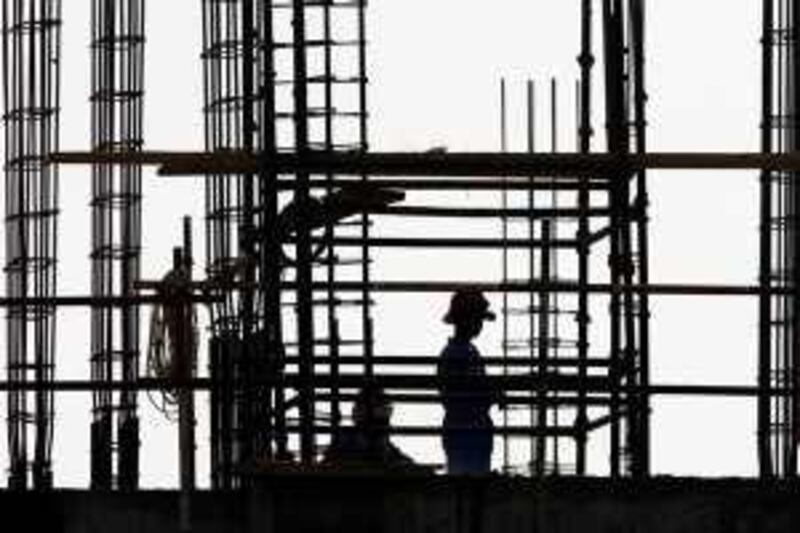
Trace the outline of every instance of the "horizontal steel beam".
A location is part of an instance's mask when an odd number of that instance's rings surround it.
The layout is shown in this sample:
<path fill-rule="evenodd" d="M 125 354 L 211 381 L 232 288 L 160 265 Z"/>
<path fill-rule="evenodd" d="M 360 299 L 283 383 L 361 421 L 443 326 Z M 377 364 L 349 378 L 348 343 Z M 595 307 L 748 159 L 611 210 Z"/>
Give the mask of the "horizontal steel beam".
<path fill-rule="evenodd" d="M 73 164 L 131 164 L 160 166 L 161 175 L 242 174 L 263 171 L 281 174 L 305 173 L 398 176 L 600 176 L 632 172 L 644 169 L 784 170 L 800 171 L 800 154 L 724 153 L 676 152 L 620 155 L 600 153 L 590 154 L 565 153 L 553 154 L 505 153 L 413 153 L 383 152 L 369 153 L 349 152 L 335 153 L 317 152 L 301 155 L 292 153 L 278 154 L 269 160 L 256 154 L 232 151 L 215 153 L 199 152 L 170 152 L 108 153 L 76 152 L 55 154 L 49 158 L 50 162 Z"/>
<path fill-rule="evenodd" d="M 89 380 L 59 380 L 52 382 L 29 382 L 15 383 L 0 380 L 0 391 L 23 391 L 52 390 L 58 392 L 83 392 L 109 390 L 120 391 L 178 389 L 189 389 L 202 391 L 225 386 L 234 387 L 267 385 L 297 388 L 300 382 L 298 375 L 289 375 L 282 378 L 255 380 L 245 383 L 241 381 L 224 382 L 203 378 L 177 383 L 164 379 L 142 378 L 134 382 L 115 381 L 111 382 L 93 382 Z M 755 397 L 762 393 L 769 396 L 791 397 L 797 393 L 793 388 L 770 388 L 763 391 L 756 385 L 695 385 L 655 384 L 648 386 L 618 386 L 617 390 L 624 394 L 642 394 L 673 396 L 696 396 Z M 386 388 L 395 388 L 409 390 L 436 390 L 446 381 L 433 376 L 406 375 L 375 376 L 372 381 Z M 493 387 L 507 391 L 528 392 L 538 390 L 545 380 L 536 377 L 516 376 L 493 376 L 490 382 Z M 368 382 L 365 377 L 357 375 L 337 377 L 319 376 L 312 379 L 314 388 L 326 389 L 334 385 L 341 387 L 358 388 Z M 603 378 L 592 378 L 585 388 L 588 393 L 609 393 L 614 386 L 607 380 L 602 386 L 597 383 Z M 549 383 L 544 389 L 549 392 L 576 392 L 574 385 L 578 379 L 574 376 L 560 376 L 561 380 L 569 377 L 569 388 L 560 384 Z"/>
<path fill-rule="evenodd" d="M 572 426 L 549 426 L 545 427 L 531 426 L 497 426 L 492 429 L 492 433 L 496 436 L 526 437 L 541 436 L 556 436 L 573 437 L 577 435 L 577 429 Z M 443 432 L 442 426 L 431 425 L 427 426 L 412 426 L 408 425 L 400 426 L 391 425 L 388 429 L 388 433 L 392 435 L 413 436 L 431 436 L 441 436 Z M 336 431 L 332 426 L 316 424 L 311 430 L 316 434 L 329 434 Z M 289 433 L 299 433 L 301 429 L 300 425 L 293 424 L 286 427 Z M 466 426 L 462 428 L 456 427 L 448 427 L 448 429 L 454 429 L 475 430 Z"/>
<path fill-rule="evenodd" d="M 574 392 L 570 394 L 548 395 L 543 398 L 532 395 L 527 391 L 521 395 L 507 395 L 505 401 L 506 405 L 524 408 L 534 405 L 560 406 L 569 409 L 584 400 L 587 405 L 602 407 L 607 406 L 611 402 L 609 395 L 590 395 L 581 400 Z M 385 394 L 390 402 L 401 404 L 441 404 L 443 398 L 437 393 L 401 393 L 389 392 Z M 353 401 L 358 397 L 358 393 L 342 393 L 335 395 L 323 392 L 315 394 L 315 399 L 320 402 L 329 402 L 335 399 L 342 401 Z"/>
<path fill-rule="evenodd" d="M 509 208 L 505 209 L 491 208 L 436 207 L 432 206 L 410 206 L 390 206 L 379 209 L 370 209 L 368 213 L 389 216 L 404 216 L 426 218 L 499 218 L 504 217 L 522 219 L 561 218 L 577 218 L 583 215 L 591 217 L 608 217 L 612 214 L 610 208 L 588 208 L 584 214 L 580 209 L 572 208 L 536 208 L 532 209 L 520 208 Z"/>
<path fill-rule="evenodd" d="M 174 297 L 155 294 L 151 295 L 131 296 L 63 296 L 41 297 L 0 297 L 0 307 L 21 307 L 25 306 L 32 307 L 118 307 L 134 305 L 154 304 L 174 302 Z M 221 297 L 202 295 L 194 295 L 186 299 L 196 303 L 215 303 L 225 300 Z"/>
<path fill-rule="evenodd" d="M 401 178 L 377 179 L 372 178 L 367 181 L 359 181 L 352 179 L 337 179 L 331 183 L 321 180 L 311 180 L 309 186 L 313 189 L 327 189 L 331 188 L 354 189 L 358 190 L 391 189 L 407 191 L 447 191 L 452 190 L 485 191 L 489 192 L 504 191 L 528 191 L 535 190 L 548 191 L 552 190 L 575 191 L 581 188 L 581 181 L 573 177 L 564 177 L 556 179 L 524 179 L 513 178 L 505 180 L 465 177 L 453 177 L 439 176 L 435 178 L 411 177 Z M 594 192 L 606 192 L 611 188 L 608 181 L 591 180 L 585 187 Z M 294 190 L 299 186 L 296 180 L 280 179 L 277 187 L 281 190 Z"/>
<path fill-rule="evenodd" d="M 547 242 L 537 239 L 508 239 L 504 240 L 500 238 L 442 238 L 432 237 L 422 238 L 400 237 L 372 237 L 367 239 L 356 237 L 335 237 L 331 238 L 319 237 L 311 237 L 311 244 L 329 244 L 339 247 L 361 247 L 366 245 L 372 248 L 424 248 L 428 250 L 439 248 L 459 248 L 500 250 L 505 249 L 523 249 L 540 248 L 546 246 L 551 248 L 568 249 L 577 248 L 579 244 L 577 240 L 567 239 L 552 240 Z M 296 239 L 290 238 L 284 241 L 292 244 Z"/>
<path fill-rule="evenodd" d="M 611 363 L 610 359 L 594 357 L 583 360 L 576 357 L 568 357 L 550 358 L 543 361 L 538 358 L 522 357 L 506 357 L 499 355 L 487 355 L 482 356 L 485 365 L 512 368 L 528 368 L 544 366 L 549 367 L 575 367 L 583 364 L 588 367 L 608 367 Z M 374 355 L 369 360 L 373 365 L 380 366 L 384 365 L 409 366 L 437 365 L 441 359 L 437 356 L 399 355 Z M 366 361 L 365 356 L 341 355 L 336 357 L 328 356 L 314 356 L 314 365 L 329 365 L 335 363 L 344 366 L 363 365 Z M 296 356 L 289 356 L 282 359 L 287 364 L 297 364 L 300 359 Z"/>
<path fill-rule="evenodd" d="M 796 294 L 798 289 L 782 287 L 762 288 L 756 285 L 688 284 L 676 284 L 618 285 L 598 283 L 590 283 L 582 286 L 576 282 L 543 282 L 534 280 L 530 282 L 463 282 L 411 281 L 399 280 L 397 281 L 376 281 L 365 284 L 360 282 L 353 282 L 313 283 L 312 288 L 317 291 L 327 290 L 329 286 L 335 290 L 344 292 L 361 291 L 365 288 L 373 292 L 396 293 L 402 292 L 413 293 L 432 293 L 451 292 L 465 288 L 474 288 L 485 292 L 500 293 L 504 292 L 517 293 L 542 292 L 576 294 L 582 290 L 595 294 L 623 294 L 628 293 L 667 296 L 756 296 L 761 294 L 784 295 Z M 296 282 L 283 282 L 281 288 L 288 290 L 296 290 Z"/>

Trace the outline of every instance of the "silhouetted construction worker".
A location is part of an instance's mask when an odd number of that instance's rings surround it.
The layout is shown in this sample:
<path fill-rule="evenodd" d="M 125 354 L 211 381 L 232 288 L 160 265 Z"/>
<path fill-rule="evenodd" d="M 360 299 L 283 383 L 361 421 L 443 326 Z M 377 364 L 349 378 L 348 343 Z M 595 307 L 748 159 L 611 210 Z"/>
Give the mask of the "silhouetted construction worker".
<path fill-rule="evenodd" d="M 442 382 L 441 392 L 445 413 L 443 425 L 443 444 L 447 459 L 448 472 L 452 474 L 469 473 L 484 473 L 490 471 L 493 442 L 493 425 L 489 412 L 491 405 L 499 400 L 498 395 L 492 391 L 486 377 L 485 367 L 478 351 L 471 341 L 481 333 L 484 320 L 495 320 L 495 314 L 489 310 L 489 303 L 481 292 L 475 289 L 468 288 L 459 290 L 453 294 L 444 322 L 454 326 L 454 333 L 441 353 L 438 368 L 438 375 Z"/>
<path fill-rule="evenodd" d="M 354 403 L 352 412 L 353 426 L 341 428 L 333 437 L 332 441 L 324 457 L 324 463 L 347 467 L 390 468 L 422 468 L 390 442 L 389 432 L 393 408 L 383 389 L 375 385 L 368 385 L 360 390 Z"/>

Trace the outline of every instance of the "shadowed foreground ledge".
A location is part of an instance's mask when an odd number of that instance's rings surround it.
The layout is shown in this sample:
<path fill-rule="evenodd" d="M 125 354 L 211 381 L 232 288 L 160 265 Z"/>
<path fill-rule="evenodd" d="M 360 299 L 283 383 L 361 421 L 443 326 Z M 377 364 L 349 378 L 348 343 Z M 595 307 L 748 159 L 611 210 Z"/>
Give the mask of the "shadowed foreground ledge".
<path fill-rule="evenodd" d="M 502 533 L 506 532 L 611 533 L 724 533 L 755 532 L 794 533 L 800 530 L 800 483 L 731 479 L 655 478 L 644 482 L 565 478 L 541 481 L 519 478 L 489 477 L 475 478 L 319 474 L 263 476 L 253 490 L 234 493 L 200 492 L 193 494 L 193 532 L 281 532 Z M 146 491 L 129 494 L 80 491 L 58 491 L 44 494 L 0 492 L 0 509 L 6 530 L 14 530 L 12 524 L 25 524 L 28 531 L 76 533 L 178 532 L 177 491 Z"/>

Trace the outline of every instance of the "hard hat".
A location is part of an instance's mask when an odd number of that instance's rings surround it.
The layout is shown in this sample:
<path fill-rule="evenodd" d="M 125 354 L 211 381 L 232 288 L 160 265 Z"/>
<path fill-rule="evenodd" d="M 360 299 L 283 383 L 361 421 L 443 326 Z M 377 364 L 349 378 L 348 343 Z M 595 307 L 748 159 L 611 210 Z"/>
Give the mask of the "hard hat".
<path fill-rule="evenodd" d="M 481 291 L 473 288 L 458 289 L 452 296 L 449 309 L 443 320 L 445 323 L 452 324 L 461 322 L 462 320 L 478 318 L 493 321 L 496 317 L 495 313 L 489 310 L 489 303 Z"/>

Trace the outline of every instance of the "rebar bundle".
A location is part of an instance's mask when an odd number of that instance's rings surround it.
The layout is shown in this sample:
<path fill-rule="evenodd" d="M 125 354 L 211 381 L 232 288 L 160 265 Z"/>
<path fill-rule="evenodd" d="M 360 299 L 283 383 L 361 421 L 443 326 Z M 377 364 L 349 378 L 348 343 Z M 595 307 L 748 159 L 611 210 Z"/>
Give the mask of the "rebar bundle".
<path fill-rule="evenodd" d="M 144 0 L 94 0 L 92 4 L 92 149 L 99 153 L 127 153 L 141 151 L 143 143 L 144 51 Z M 141 168 L 136 164 L 117 166 L 97 163 L 92 169 L 92 224 L 91 279 L 93 296 L 133 298 L 135 292 L 134 285 L 140 274 L 141 232 Z M 138 485 L 138 458 L 139 432 L 136 391 L 93 393 L 92 452 L 92 487 L 132 489 Z M 118 306 L 93 306 L 91 318 L 91 359 L 92 379 L 98 382 L 120 380 L 134 382 L 139 374 L 139 307 L 132 301 Z"/>
<path fill-rule="evenodd" d="M 19 299 L 19 304 L 8 307 L 7 328 L 8 378 L 11 383 L 46 385 L 54 380 L 55 330 L 55 306 L 49 303 L 27 303 L 28 298 L 50 298 L 56 293 L 57 219 L 58 207 L 58 173 L 54 165 L 46 163 L 45 158 L 58 150 L 58 133 L 60 30 L 61 3 L 56 0 L 17 0 L 3 3 L 3 45 L 5 142 L 6 290 L 8 295 Z M 53 391 L 42 388 L 34 392 L 18 390 L 9 393 L 8 411 L 10 463 L 9 487 L 23 489 L 31 485 L 39 490 L 52 485 L 51 456 L 53 433 Z"/>
<path fill-rule="evenodd" d="M 765 0 L 763 7 L 763 65 L 762 150 L 767 153 L 791 153 L 800 149 L 800 130 L 798 126 L 800 71 L 796 60 L 800 55 L 800 40 L 796 37 L 800 22 L 800 10 L 795 3 L 787 0 Z M 761 245 L 760 282 L 763 288 L 796 289 L 800 284 L 798 237 L 798 217 L 800 206 L 800 189 L 796 182 L 798 173 L 785 171 L 764 171 L 761 180 Z M 759 338 L 759 384 L 765 392 L 770 388 L 797 387 L 800 382 L 800 313 L 795 295 L 769 295 L 765 293 L 761 297 Z M 762 475 L 784 477 L 797 475 L 797 451 L 800 434 L 800 403 L 796 395 L 772 397 L 763 393 L 759 399 L 759 461 Z"/>

